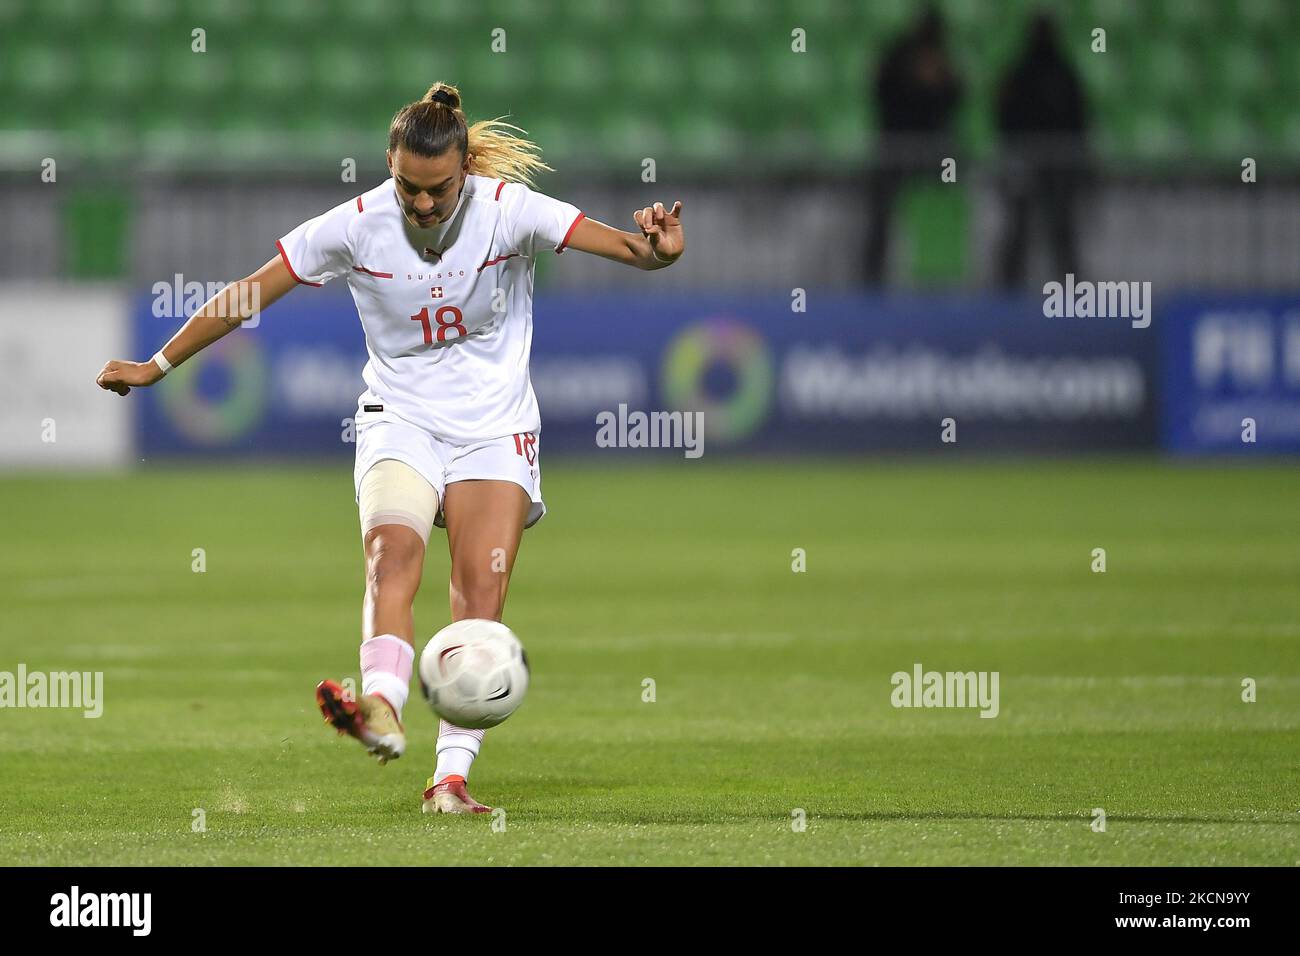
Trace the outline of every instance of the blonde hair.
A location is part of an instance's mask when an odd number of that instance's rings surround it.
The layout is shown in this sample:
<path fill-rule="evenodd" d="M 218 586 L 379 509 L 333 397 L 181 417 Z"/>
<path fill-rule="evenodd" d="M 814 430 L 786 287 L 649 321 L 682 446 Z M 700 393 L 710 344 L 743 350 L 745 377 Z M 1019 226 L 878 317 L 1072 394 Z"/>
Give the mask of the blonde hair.
<path fill-rule="evenodd" d="M 457 87 L 436 81 L 421 100 L 409 103 L 396 113 L 390 126 L 389 150 L 401 148 L 420 156 L 437 156 L 452 148 L 457 149 L 462 157 L 470 155 L 470 174 L 533 185 L 536 174 L 553 169 L 542 161 L 539 147 L 520 134 L 527 132 L 498 118 L 468 124 Z"/>

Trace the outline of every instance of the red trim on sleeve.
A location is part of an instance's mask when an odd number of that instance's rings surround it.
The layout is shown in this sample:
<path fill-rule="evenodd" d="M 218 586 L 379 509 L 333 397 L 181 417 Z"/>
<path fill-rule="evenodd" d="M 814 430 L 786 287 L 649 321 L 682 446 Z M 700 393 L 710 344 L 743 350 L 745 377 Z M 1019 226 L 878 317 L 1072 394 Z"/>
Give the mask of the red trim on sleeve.
<path fill-rule="evenodd" d="M 505 184 L 504 180 L 499 183 L 494 197 L 496 201 L 500 201 L 500 196 Z"/>
<path fill-rule="evenodd" d="M 287 268 L 294 280 L 300 284 L 316 287 L 321 287 L 323 283 L 310 282 L 300 278 L 293 268 L 283 247 L 280 240 L 276 240 L 276 246 Z"/>
<path fill-rule="evenodd" d="M 556 254 L 562 253 L 566 247 L 571 237 L 573 232 L 577 226 L 585 217 L 585 213 L 579 212 L 577 216 L 569 228 L 560 244 L 555 250 Z"/>
<path fill-rule="evenodd" d="M 360 266 L 353 266 L 354 271 L 362 272 L 377 278 L 388 279 L 392 279 L 394 274 L 377 272 Z"/>
<path fill-rule="evenodd" d="M 359 195 L 356 199 L 357 208 L 359 213 L 364 211 L 363 207 L 362 196 Z"/>

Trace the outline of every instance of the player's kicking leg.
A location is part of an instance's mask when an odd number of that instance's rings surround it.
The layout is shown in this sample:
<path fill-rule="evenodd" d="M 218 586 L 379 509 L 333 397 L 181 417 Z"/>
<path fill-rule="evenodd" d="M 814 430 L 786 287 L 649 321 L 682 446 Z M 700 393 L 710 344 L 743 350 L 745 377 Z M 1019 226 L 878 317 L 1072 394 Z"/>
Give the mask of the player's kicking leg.
<path fill-rule="evenodd" d="M 515 482 L 495 480 L 460 480 L 446 486 L 444 514 L 451 557 L 450 600 L 452 621 L 476 618 L 500 621 L 510 578 L 531 504 L 528 494 Z M 436 768 L 424 791 L 424 813 L 485 813 L 492 809 L 474 800 L 465 789 L 471 765 L 478 754 L 485 731 L 458 727 L 442 719 L 436 746 Z"/>
<path fill-rule="evenodd" d="M 382 764 L 402 756 L 407 745 L 400 715 L 407 701 L 414 658 L 413 604 L 421 579 L 427 536 L 438 507 L 438 493 L 413 468 L 400 461 L 384 459 L 369 469 L 360 482 L 359 491 L 366 570 L 366 585 L 363 603 L 363 641 L 360 649 L 362 688 L 355 701 L 349 699 L 340 684 L 323 680 L 316 690 L 317 702 L 328 724 L 360 741 Z"/>
<path fill-rule="evenodd" d="M 331 680 L 323 680 L 316 688 L 317 703 L 327 722 L 341 733 L 358 739 L 381 765 L 404 754 L 406 744 L 404 730 L 395 707 L 385 698 L 378 694 L 362 694 L 354 699 L 344 687 Z"/>

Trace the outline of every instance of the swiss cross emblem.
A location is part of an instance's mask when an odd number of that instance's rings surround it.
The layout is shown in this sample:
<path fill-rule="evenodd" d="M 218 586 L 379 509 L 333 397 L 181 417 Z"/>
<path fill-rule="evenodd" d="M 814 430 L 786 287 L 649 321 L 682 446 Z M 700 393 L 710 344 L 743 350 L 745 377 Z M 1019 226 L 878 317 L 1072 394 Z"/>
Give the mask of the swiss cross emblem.
<path fill-rule="evenodd" d="M 432 286 L 431 289 L 431 297 L 436 299 L 443 297 L 443 286 Z"/>

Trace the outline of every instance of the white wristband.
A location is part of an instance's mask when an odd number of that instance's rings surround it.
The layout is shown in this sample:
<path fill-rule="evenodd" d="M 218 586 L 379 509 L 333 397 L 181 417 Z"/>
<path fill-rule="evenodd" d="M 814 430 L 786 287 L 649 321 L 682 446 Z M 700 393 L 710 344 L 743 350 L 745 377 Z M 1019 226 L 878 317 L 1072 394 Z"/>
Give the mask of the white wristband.
<path fill-rule="evenodd" d="M 171 371 L 174 367 L 167 360 L 160 348 L 152 357 L 152 361 L 160 368 L 164 375 Z"/>

